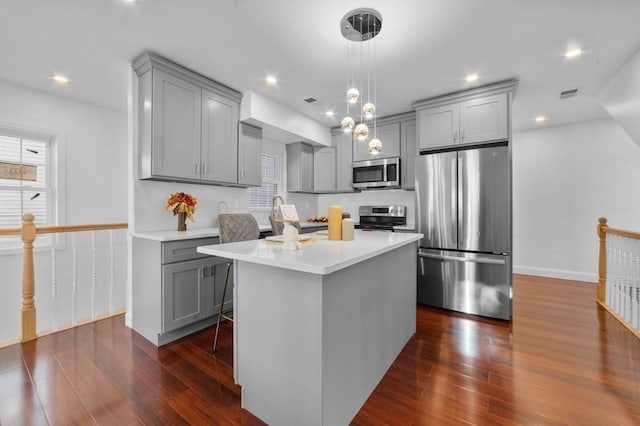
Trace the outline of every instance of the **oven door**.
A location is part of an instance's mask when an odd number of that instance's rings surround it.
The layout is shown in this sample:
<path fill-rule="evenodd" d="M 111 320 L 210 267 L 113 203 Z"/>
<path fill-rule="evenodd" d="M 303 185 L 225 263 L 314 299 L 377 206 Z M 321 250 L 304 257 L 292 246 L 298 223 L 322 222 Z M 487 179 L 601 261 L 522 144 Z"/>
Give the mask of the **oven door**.
<path fill-rule="evenodd" d="M 358 162 L 353 164 L 353 188 L 359 188 L 393 187 L 399 185 L 398 177 L 399 175 L 399 163 L 398 159 L 383 159 L 379 160 L 374 160 Z"/>

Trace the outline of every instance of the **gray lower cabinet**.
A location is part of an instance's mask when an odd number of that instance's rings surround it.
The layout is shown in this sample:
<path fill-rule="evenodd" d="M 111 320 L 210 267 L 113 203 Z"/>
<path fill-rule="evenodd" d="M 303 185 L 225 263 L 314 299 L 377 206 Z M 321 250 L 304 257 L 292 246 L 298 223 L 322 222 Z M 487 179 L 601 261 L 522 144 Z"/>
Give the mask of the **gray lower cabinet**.
<path fill-rule="evenodd" d="M 217 257 L 176 263 L 162 266 L 163 334 L 172 331 L 217 314 L 220 306 L 226 270 L 229 263 L 227 259 Z M 232 301 L 232 269 L 231 269 L 225 304 L 225 310 L 231 309 Z"/>
<path fill-rule="evenodd" d="M 132 255 L 132 325 L 133 329 L 158 346 L 162 345 L 206 327 L 215 323 L 222 299 L 222 293 L 228 259 L 201 254 L 196 252 L 197 246 L 218 244 L 218 237 L 162 242 L 134 236 Z M 230 275 L 224 309 L 229 311 L 232 307 L 233 277 Z"/>

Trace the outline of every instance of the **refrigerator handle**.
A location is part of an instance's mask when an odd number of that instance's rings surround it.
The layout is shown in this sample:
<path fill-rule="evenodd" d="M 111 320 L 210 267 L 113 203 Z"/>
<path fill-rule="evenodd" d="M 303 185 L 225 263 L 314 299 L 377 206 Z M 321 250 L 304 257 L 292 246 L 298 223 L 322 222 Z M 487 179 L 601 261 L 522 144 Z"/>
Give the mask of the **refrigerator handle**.
<path fill-rule="evenodd" d="M 465 183 L 467 179 L 464 161 L 464 156 L 458 154 L 458 168 L 457 181 L 458 211 L 457 223 L 458 225 L 458 248 L 466 240 L 465 211 L 465 207 L 466 187 Z"/>
<path fill-rule="evenodd" d="M 424 233 L 421 223 L 421 211 L 420 204 L 421 206 L 420 193 L 420 179 L 418 178 L 419 174 L 424 173 L 424 169 L 421 165 L 422 160 L 423 156 L 418 156 L 414 159 L 415 171 L 416 175 L 414 191 L 415 195 L 416 215 L 415 219 L 417 228 L 416 229 L 417 233 L 418 232 Z"/>
<path fill-rule="evenodd" d="M 456 207 L 457 197 L 456 199 L 457 185 L 457 165 L 457 153 L 451 160 L 451 194 L 450 198 L 451 202 L 451 212 L 455 213 L 457 211 Z M 457 238 L 458 240 L 456 217 L 455 219 L 455 215 L 450 221 L 451 231 L 451 242 L 453 248 L 457 247 Z"/>
<path fill-rule="evenodd" d="M 487 257 L 477 257 L 473 258 L 449 255 L 444 255 L 422 252 L 424 251 L 419 250 L 418 255 L 422 261 L 423 258 L 428 258 L 440 260 L 449 260 L 453 261 L 473 263 L 488 264 L 505 264 L 507 260 L 503 258 Z"/>

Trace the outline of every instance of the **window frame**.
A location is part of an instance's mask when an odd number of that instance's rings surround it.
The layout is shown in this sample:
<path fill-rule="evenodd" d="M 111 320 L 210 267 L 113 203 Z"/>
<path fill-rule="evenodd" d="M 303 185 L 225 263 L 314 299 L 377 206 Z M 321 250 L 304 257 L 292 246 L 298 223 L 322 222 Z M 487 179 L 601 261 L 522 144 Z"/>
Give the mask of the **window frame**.
<path fill-rule="evenodd" d="M 46 211 L 47 211 L 45 225 L 59 225 L 61 218 L 65 217 L 65 205 L 66 199 L 62 184 L 65 178 L 64 150 L 65 146 L 64 132 L 58 130 L 42 129 L 24 126 L 18 126 L 0 122 L 0 134 L 10 137 L 40 141 L 45 142 L 47 154 L 46 163 L 46 179 L 45 186 L 47 194 Z M 34 242 L 34 252 L 47 251 L 54 247 L 58 249 L 64 248 L 64 237 L 56 233 L 38 236 Z M 14 238 L 9 238 L 5 241 L 0 241 L 0 256 L 23 254 L 23 243 L 19 235 Z M 24 211 L 21 203 L 21 215 L 28 213 Z M 18 193 L 23 191 L 22 185 L 17 189 Z M 21 227 L 22 223 L 15 225 L 16 229 Z"/>

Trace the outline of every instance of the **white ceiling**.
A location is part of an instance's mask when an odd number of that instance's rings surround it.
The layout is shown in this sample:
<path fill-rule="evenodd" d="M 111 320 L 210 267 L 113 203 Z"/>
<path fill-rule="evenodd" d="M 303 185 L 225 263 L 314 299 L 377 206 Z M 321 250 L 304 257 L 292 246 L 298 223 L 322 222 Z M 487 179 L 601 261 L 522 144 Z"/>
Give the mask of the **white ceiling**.
<path fill-rule="evenodd" d="M 343 0 L 301 1 L 287 0 L 142 0 L 132 3 L 116 0 L 2 0 L 0 19 L 0 80 L 126 111 L 129 62 L 142 51 L 151 50 L 240 91 L 254 90 L 330 126 L 337 125 L 345 109 L 346 74 L 346 43 L 338 28 L 341 18 L 352 9 L 365 6 L 378 10 L 384 19 L 381 33 L 376 38 L 377 72 L 377 106 L 380 117 L 409 111 L 412 101 L 512 78 L 520 80 L 514 103 L 514 129 L 535 127 L 534 116 L 543 113 L 550 117 L 545 126 L 609 116 L 595 99 L 598 92 L 640 47 L 640 0 L 373 0 L 367 1 Z M 584 48 L 584 55 L 571 61 L 562 56 L 571 44 Z M 50 76 L 62 72 L 72 80 L 67 87 L 55 86 Z M 267 72 L 276 74 L 280 80 L 276 87 L 267 87 L 263 80 Z M 578 96 L 564 100 L 557 99 L 561 91 L 578 87 Z M 472 85 L 463 80 L 468 72 L 478 73 L 480 80 Z M 314 95 L 320 102 L 307 106 L 302 99 Z M 322 115 L 328 107 L 339 113 L 334 119 Z"/>

